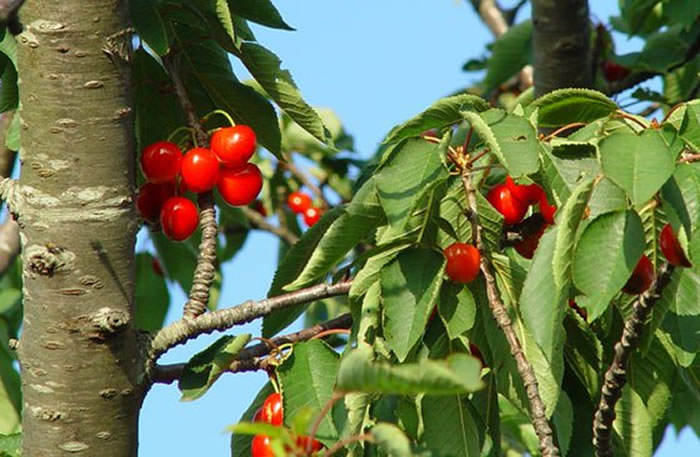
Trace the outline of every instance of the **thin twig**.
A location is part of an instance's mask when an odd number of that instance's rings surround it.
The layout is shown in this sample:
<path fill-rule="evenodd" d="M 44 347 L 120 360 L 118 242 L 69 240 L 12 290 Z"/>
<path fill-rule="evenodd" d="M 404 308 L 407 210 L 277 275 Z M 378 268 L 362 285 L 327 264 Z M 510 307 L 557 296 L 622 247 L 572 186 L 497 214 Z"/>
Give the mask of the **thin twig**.
<path fill-rule="evenodd" d="M 217 236 L 218 230 L 213 195 L 210 191 L 199 194 L 198 198 L 200 223 L 202 234 L 197 261 L 188 300 L 184 305 L 183 314 L 186 318 L 193 319 L 206 312 L 209 300 L 211 286 L 215 277 L 216 249 Z M 174 86 L 177 98 L 186 116 L 189 126 L 194 130 L 196 139 L 200 146 L 204 146 L 208 144 L 207 134 L 196 114 L 194 107 L 188 95 L 180 74 L 178 67 L 172 55 L 166 55 L 162 59 L 164 65 Z"/>
<path fill-rule="evenodd" d="M 509 27 L 502 10 L 494 0 L 484 0 L 476 1 L 472 0 L 472 4 L 482 20 L 487 26 L 495 38 L 497 39 L 507 32 Z M 527 65 L 520 70 L 518 77 L 521 90 L 527 89 L 533 85 L 533 69 L 531 65 Z"/>
<path fill-rule="evenodd" d="M 351 436 L 337 442 L 324 453 L 322 457 L 330 457 L 343 448 L 349 444 L 356 442 L 362 441 L 369 442 L 374 442 L 373 436 L 369 434 L 360 434 Z"/>
<path fill-rule="evenodd" d="M 269 354 L 278 347 L 285 344 L 292 344 L 317 338 L 325 332 L 333 330 L 342 330 L 349 329 L 352 325 L 352 316 L 347 313 L 338 317 L 291 334 L 279 336 L 272 339 L 243 349 L 229 367 L 227 371 L 234 373 L 248 371 L 253 371 L 265 368 L 263 364 L 267 359 L 260 359 Z M 152 382 L 169 384 L 181 377 L 185 364 L 156 365 L 152 377 Z"/>
<path fill-rule="evenodd" d="M 217 330 L 225 330 L 237 325 L 249 322 L 255 319 L 266 315 L 273 311 L 296 305 L 303 304 L 330 297 L 347 294 L 351 285 L 351 280 L 333 284 L 324 283 L 277 296 L 257 301 L 248 301 L 232 307 L 202 314 L 194 318 L 183 318 L 165 327 L 156 333 L 151 342 L 147 355 L 146 372 L 151 377 L 157 359 L 168 350 L 200 335 L 210 333 Z"/>
<path fill-rule="evenodd" d="M 593 420 L 593 443 L 596 457 L 613 457 L 612 438 L 613 423 L 616 416 L 615 411 L 615 406 L 620 397 L 627 378 L 627 366 L 630 357 L 638 345 L 644 325 L 655 303 L 660 297 L 664 287 L 669 283 L 673 269 L 665 262 L 660 268 L 657 278 L 650 288 L 640 296 L 634 304 L 632 314 L 625 323 L 620 340 L 615 344 L 613 360 L 605 374 L 604 381 L 601 391 L 601 397 Z"/>
<path fill-rule="evenodd" d="M 283 164 L 292 174 L 295 177 L 314 194 L 319 201 L 321 201 L 322 207 L 327 210 L 330 206 L 327 200 L 320 187 L 319 187 L 300 169 L 291 161 L 293 160 L 289 160 Z"/>
<path fill-rule="evenodd" d="M 688 163 L 695 162 L 700 160 L 700 154 L 689 154 L 681 157 L 679 160 L 680 163 Z"/>
<path fill-rule="evenodd" d="M 312 444 L 314 440 L 321 423 L 326 415 L 327 415 L 335 403 L 341 399 L 345 397 L 345 392 L 334 391 L 331 397 L 324 406 L 319 413 L 315 419 L 313 423 L 309 432 L 309 436 L 310 438 L 307 443 L 306 451 L 310 453 Z"/>
<path fill-rule="evenodd" d="M 555 442 L 552 430 L 546 418 L 546 410 L 539 393 L 538 384 L 532 366 L 526 358 L 521 345 L 513 328 L 511 320 L 507 310 L 500 297 L 487 255 L 481 255 L 481 270 L 485 278 L 488 301 L 492 314 L 505 336 L 526 390 L 529 402 L 531 419 L 539 441 L 539 449 L 544 457 L 558 457 L 560 452 Z M 468 169 L 463 169 L 462 174 L 462 180 L 469 206 L 468 216 L 472 226 L 472 235 L 478 250 L 485 254 L 486 250 L 478 217 L 476 190 L 472 187 L 470 174 Z"/>
<path fill-rule="evenodd" d="M 282 239 L 291 246 L 295 244 L 300 238 L 290 231 L 280 226 L 276 226 L 270 223 L 260 214 L 256 211 L 248 207 L 244 206 L 240 208 L 247 219 L 254 228 L 272 233 Z"/>

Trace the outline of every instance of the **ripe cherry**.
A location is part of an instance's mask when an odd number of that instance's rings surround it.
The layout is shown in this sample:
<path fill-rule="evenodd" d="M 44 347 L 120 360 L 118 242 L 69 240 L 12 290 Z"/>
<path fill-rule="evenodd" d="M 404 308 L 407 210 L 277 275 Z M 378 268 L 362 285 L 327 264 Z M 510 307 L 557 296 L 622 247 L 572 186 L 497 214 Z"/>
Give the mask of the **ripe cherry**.
<path fill-rule="evenodd" d="M 587 311 L 584 309 L 578 306 L 577 304 L 573 299 L 569 299 L 568 302 L 568 306 L 573 309 L 576 313 L 580 315 L 580 316 L 585 322 L 587 319 Z"/>
<path fill-rule="evenodd" d="M 253 417 L 253 422 L 262 422 L 262 407 L 261 407 L 257 409 Z"/>
<path fill-rule="evenodd" d="M 540 212 L 544 218 L 545 221 L 549 224 L 554 224 L 554 216 L 557 208 L 553 205 L 549 205 L 546 195 L 543 191 L 539 200 L 539 206 Z"/>
<path fill-rule="evenodd" d="M 528 259 L 532 259 L 535 251 L 539 243 L 539 241 L 546 229 L 548 224 L 545 222 L 537 231 L 529 235 L 525 236 L 523 240 L 516 242 L 513 246 L 516 251 L 522 256 Z"/>
<path fill-rule="evenodd" d="M 273 393 L 266 398 L 261 408 L 261 421 L 272 425 L 279 426 L 283 425 L 283 406 L 281 394 L 277 393 Z"/>
<path fill-rule="evenodd" d="M 176 241 L 182 241 L 188 238 L 196 229 L 199 221 L 199 217 L 197 209 L 194 203 L 186 198 L 182 197 L 170 197 L 163 205 L 160 216 L 161 226 L 164 234 L 170 239 Z"/>
<path fill-rule="evenodd" d="M 197 193 L 205 192 L 211 190 L 217 184 L 219 176 L 219 162 L 215 154 L 209 149 L 197 147 L 189 150 L 185 155 L 182 162 L 181 171 L 182 178 L 187 190 Z"/>
<path fill-rule="evenodd" d="M 143 219 L 152 223 L 156 223 L 160 215 L 161 207 L 165 201 L 176 194 L 176 186 L 173 180 L 169 182 L 159 184 L 149 183 L 144 184 L 139 190 L 135 199 L 135 204 L 140 215 Z"/>
<path fill-rule="evenodd" d="M 522 185 L 516 184 L 510 176 L 507 176 L 505 182 L 506 186 L 515 198 L 528 206 L 538 203 L 544 193 L 543 189 L 538 184 Z"/>
<path fill-rule="evenodd" d="M 666 258 L 669 264 L 676 266 L 691 267 L 692 265 L 685 254 L 670 224 L 666 224 L 661 231 L 659 239 L 660 248 L 663 254 Z"/>
<path fill-rule="evenodd" d="M 251 205 L 253 209 L 263 217 L 267 217 L 268 214 L 266 209 L 262 201 L 258 200 L 255 200 Z"/>
<path fill-rule="evenodd" d="M 642 255 L 632 274 L 622 289 L 625 292 L 629 294 L 640 294 L 650 287 L 654 276 L 654 268 L 650 260 L 646 255 Z"/>
<path fill-rule="evenodd" d="M 228 127 L 217 130 L 211 137 L 210 147 L 222 163 L 228 168 L 238 169 L 243 167 L 254 154 L 256 146 L 256 136 L 254 131 L 247 125 L 235 125 L 237 126 Z"/>
<path fill-rule="evenodd" d="M 314 207 L 310 207 L 304 211 L 303 215 L 303 219 L 306 225 L 310 227 L 316 224 L 320 219 L 322 212 L 320 208 Z"/>
<path fill-rule="evenodd" d="M 270 437 L 265 435 L 256 435 L 253 439 L 251 445 L 251 457 L 275 457 L 275 453 L 270 445 Z"/>
<path fill-rule="evenodd" d="M 473 281 L 477 276 L 480 270 L 480 253 L 473 245 L 459 242 L 446 247 L 443 252 L 447 260 L 446 273 L 451 281 L 461 283 L 467 283 Z"/>
<path fill-rule="evenodd" d="M 624 78 L 629 75 L 630 71 L 629 69 L 617 63 L 610 60 L 605 60 L 602 64 L 603 75 L 607 81 L 612 82 L 620 80 Z"/>
<path fill-rule="evenodd" d="M 141 166 L 144 175 L 149 182 L 156 183 L 162 183 L 174 180 L 180 171 L 182 158 L 182 152 L 176 144 L 166 141 L 160 141 L 147 146 L 143 151 L 141 157 Z"/>
<path fill-rule="evenodd" d="M 323 444 L 317 440 L 305 435 L 301 435 L 296 437 L 296 444 L 300 451 L 305 455 L 310 455 L 310 453 L 317 452 L 323 449 Z"/>
<path fill-rule="evenodd" d="M 504 222 L 507 224 L 514 224 L 521 221 L 527 212 L 528 206 L 516 198 L 506 184 L 499 184 L 492 188 L 487 195 L 487 199 L 496 210 L 504 216 Z"/>
<path fill-rule="evenodd" d="M 245 167 L 239 170 L 227 169 L 221 169 L 217 187 L 222 198 L 229 204 L 233 206 L 242 206 L 247 205 L 253 201 L 257 196 L 262 188 L 262 175 L 258 167 L 254 164 L 248 162 Z"/>
<path fill-rule="evenodd" d="M 483 356 L 479 348 L 474 344 L 470 342 L 469 345 L 469 349 L 472 356 L 478 359 L 483 367 L 486 367 L 487 365 L 484 360 Z"/>
<path fill-rule="evenodd" d="M 288 196 L 287 203 L 289 207 L 294 213 L 298 214 L 302 214 L 312 206 L 312 201 L 310 196 L 305 193 L 297 191 L 298 192 L 293 192 Z"/>

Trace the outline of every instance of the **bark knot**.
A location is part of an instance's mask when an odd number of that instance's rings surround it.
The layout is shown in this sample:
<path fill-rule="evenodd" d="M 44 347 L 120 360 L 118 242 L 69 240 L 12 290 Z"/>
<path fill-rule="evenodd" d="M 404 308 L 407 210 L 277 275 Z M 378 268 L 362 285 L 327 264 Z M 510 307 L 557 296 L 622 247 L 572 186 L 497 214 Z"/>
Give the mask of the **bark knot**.
<path fill-rule="evenodd" d="M 25 256 L 26 258 L 26 267 L 32 273 L 41 275 L 51 277 L 57 272 L 68 269 L 72 265 L 75 258 L 75 254 L 65 249 L 55 245 L 49 242 L 44 245 L 32 245 L 26 248 Z"/>
<path fill-rule="evenodd" d="M 105 306 L 92 315 L 91 320 L 94 329 L 97 333 L 92 335 L 93 338 L 99 340 L 104 340 L 108 336 L 116 334 L 126 329 L 130 321 L 128 314 L 126 312 L 106 307 Z"/>

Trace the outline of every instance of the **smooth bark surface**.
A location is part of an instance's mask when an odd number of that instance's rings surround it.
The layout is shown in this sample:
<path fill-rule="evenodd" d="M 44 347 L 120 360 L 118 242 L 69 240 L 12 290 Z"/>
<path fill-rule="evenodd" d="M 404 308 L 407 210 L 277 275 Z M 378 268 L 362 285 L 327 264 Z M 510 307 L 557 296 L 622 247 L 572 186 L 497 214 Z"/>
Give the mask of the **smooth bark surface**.
<path fill-rule="evenodd" d="M 571 87 L 586 88 L 591 86 L 589 9 L 587 0 L 532 0 L 533 35 L 535 71 L 534 75 L 535 95 L 540 96 L 557 89 Z"/>
<path fill-rule="evenodd" d="M 137 333 L 132 326 L 133 306 L 134 244 L 137 224 L 133 208 L 134 159 L 127 66 L 123 59 L 130 35 L 125 31 L 127 2 L 119 0 L 65 1 L 32 0 L 21 10 L 25 31 L 17 37 L 21 104 L 22 142 L 20 187 L 17 210 L 22 239 L 24 310 L 23 332 L 19 347 L 23 385 L 23 456 L 87 455 L 105 457 L 136 456 L 138 412 L 142 395 Z"/>

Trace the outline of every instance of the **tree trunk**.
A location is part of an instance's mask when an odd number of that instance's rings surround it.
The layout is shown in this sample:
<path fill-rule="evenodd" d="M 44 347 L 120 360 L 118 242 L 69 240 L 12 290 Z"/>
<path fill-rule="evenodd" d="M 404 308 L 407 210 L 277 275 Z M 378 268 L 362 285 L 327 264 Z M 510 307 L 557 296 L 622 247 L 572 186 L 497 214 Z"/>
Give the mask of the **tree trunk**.
<path fill-rule="evenodd" d="M 591 87 L 589 10 L 587 0 L 532 0 L 532 7 L 534 58 L 534 73 L 535 93 L 537 97 L 557 89 L 570 87 L 585 88 Z"/>
<path fill-rule="evenodd" d="M 105 457 L 136 456 L 138 412 L 142 396 L 138 335 L 131 323 L 133 313 L 134 245 L 137 223 L 133 209 L 134 157 L 127 67 L 120 57 L 131 36 L 127 32 L 127 2 L 120 0 L 34 0 L 27 2 L 21 13 L 25 29 L 18 39 L 22 137 L 19 207 L 14 208 L 21 229 L 24 291 L 23 331 L 19 349 L 22 371 L 23 403 L 23 457 L 77 454 Z"/>

